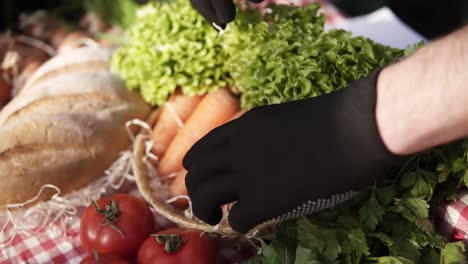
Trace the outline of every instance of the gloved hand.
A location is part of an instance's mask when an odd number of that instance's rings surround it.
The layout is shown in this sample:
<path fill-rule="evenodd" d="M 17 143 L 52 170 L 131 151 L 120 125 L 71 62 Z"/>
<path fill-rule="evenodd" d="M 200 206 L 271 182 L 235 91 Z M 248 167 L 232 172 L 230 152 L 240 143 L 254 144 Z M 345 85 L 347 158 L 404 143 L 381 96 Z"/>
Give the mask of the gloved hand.
<path fill-rule="evenodd" d="M 378 178 L 384 176 L 393 164 L 400 159 L 385 147 L 377 129 L 375 113 L 376 105 L 376 84 L 378 70 L 369 76 L 353 83 L 350 87 L 323 96 L 286 103 L 255 108 L 249 111 L 239 118 L 215 129 L 193 146 L 185 157 L 183 163 L 188 172 L 186 179 L 186 185 L 192 201 L 194 214 L 200 219 L 212 225 L 218 224 L 222 216 L 220 206 L 238 200 L 230 212 L 229 219 L 230 224 L 235 230 L 244 233 L 260 223 L 272 219 L 281 221 L 302 216 L 318 210 L 327 208 L 352 197 L 354 193 L 373 184 Z"/>
<path fill-rule="evenodd" d="M 236 8 L 232 0 L 190 0 L 193 7 L 195 9 L 212 25 L 214 23 L 218 26 L 224 29 L 228 23 L 234 20 L 235 16 Z M 259 3 L 264 0 L 248 0 L 254 3 Z"/>

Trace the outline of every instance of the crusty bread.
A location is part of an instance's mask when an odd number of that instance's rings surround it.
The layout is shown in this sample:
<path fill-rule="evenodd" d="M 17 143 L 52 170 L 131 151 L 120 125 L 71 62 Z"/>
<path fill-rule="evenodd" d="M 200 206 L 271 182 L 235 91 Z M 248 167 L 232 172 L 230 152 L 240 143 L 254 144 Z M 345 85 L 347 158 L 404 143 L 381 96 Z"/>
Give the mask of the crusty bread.
<path fill-rule="evenodd" d="M 130 140 L 124 126 L 128 120 L 137 119 L 145 120 L 151 109 L 138 95 L 127 90 L 122 80 L 110 71 L 108 65 L 112 50 L 101 48 L 80 48 L 54 58 L 44 64 L 28 81 L 17 97 L 0 111 L 0 209 L 11 203 L 23 202 L 35 196 L 43 184 L 52 184 L 60 188 L 63 193 L 76 189 L 103 175 L 105 171 L 118 156 L 119 152 L 130 146 Z"/>

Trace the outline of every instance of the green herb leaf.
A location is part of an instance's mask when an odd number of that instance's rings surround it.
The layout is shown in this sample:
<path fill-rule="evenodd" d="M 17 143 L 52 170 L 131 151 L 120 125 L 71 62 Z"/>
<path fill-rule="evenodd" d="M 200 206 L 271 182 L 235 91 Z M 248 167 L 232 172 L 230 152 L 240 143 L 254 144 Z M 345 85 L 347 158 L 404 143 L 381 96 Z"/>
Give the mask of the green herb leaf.
<path fill-rule="evenodd" d="M 376 192 L 377 197 L 379 201 L 380 201 L 382 206 L 387 206 L 394 201 L 394 197 L 397 195 L 396 191 L 393 186 L 387 186 L 379 188 L 378 189 Z"/>
<path fill-rule="evenodd" d="M 393 211 L 398 212 L 407 219 L 414 222 L 419 218 L 427 218 L 429 213 L 428 208 L 429 210 L 429 205 L 426 200 L 416 197 L 408 197 L 410 198 L 397 199 L 395 206 L 393 207 Z"/>
<path fill-rule="evenodd" d="M 276 240 L 269 245 L 265 244 L 262 240 L 262 259 L 267 261 L 263 261 L 262 263 L 281 264 L 294 264 L 295 260 L 294 262 L 296 251 L 295 253 L 295 248 L 291 247 L 284 247 L 284 245 L 280 242 Z"/>
<path fill-rule="evenodd" d="M 458 241 L 460 242 L 448 243 L 447 243 L 445 247 L 441 252 L 441 258 L 440 263 L 443 264 L 455 264 L 464 263 L 466 262 L 465 251 L 465 247 L 463 243 L 464 242 Z"/>
<path fill-rule="evenodd" d="M 458 172 L 464 169 L 465 169 L 465 163 L 463 159 L 463 158 L 460 157 L 455 160 L 454 161 L 452 165 L 452 171 L 454 172 Z"/>
<path fill-rule="evenodd" d="M 298 231 L 299 237 L 298 237 L 300 244 L 307 245 L 308 248 L 315 250 L 331 260 L 335 260 L 341 252 L 342 250 L 337 238 L 337 234 L 335 230 L 319 228 L 315 225 L 305 218 L 301 218 L 303 219 L 298 220 Z"/>
<path fill-rule="evenodd" d="M 415 185 L 419 177 L 420 173 L 419 171 L 411 171 L 403 173 L 400 179 L 400 184 L 403 188 L 407 189 Z"/>
<path fill-rule="evenodd" d="M 439 172 L 438 179 L 438 183 L 442 183 L 446 181 L 448 176 L 449 176 L 450 172 L 448 166 L 444 163 L 439 163 L 436 168 L 436 172 L 437 170 Z"/>
<path fill-rule="evenodd" d="M 393 255 L 398 256 L 404 257 L 404 258 L 409 260 L 414 263 L 419 263 L 419 261 L 421 257 L 420 247 L 409 241 L 407 238 L 402 237 L 397 239 L 393 239 L 395 242 L 390 249 Z"/>
<path fill-rule="evenodd" d="M 379 239 L 382 242 L 387 246 L 390 247 L 393 245 L 393 241 L 387 234 L 380 232 L 376 232 L 378 233 L 370 233 L 369 236 L 372 237 Z"/>
<path fill-rule="evenodd" d="M 465 171 L 463 177 L 463 181 L 466 187 L 468 187 L 468 169 L 466 170 Z"/>
<path fill-rule="evenodd" d="M 362 256 L 367 256 L 370 254 L 368 245 L 367 244 L 367 240 L 365 234 L 362 230 L 358 229 L 350 229 L 352 230 L 348 230 L 341 232 L 344 233 L 343 238 L 342 244 L 343 252 L 348 254 L 353 255 L 358 259 Z"/>
<path fill-rule="evenodd" d="M 296 256 L 294 264 L 339 264 L 339 262 L 334 260 L 327 259 L 327 258 L 321 255 L 316 252 L 306 248 L 299 246 L 296 252 Z"/>
<path fill-rule="evenodd" d="M 433 190 L 430 184 L 427 179 L 423 176 L 422 172 L 420 172 L 416 177 L 416 179 L 411 188 L 410 193 L 413 196 L 428 198 L 430 199 L 432 197 L 433 191 Z"/>
<path fill-rule="evenodd" d="M 384 256 L 386 257 L 380 257 L 376 259 L 375 259 L 378 264 L 414 264 L 416 263 L 412 261 L 402 257 Z"/>
<path fill-rule="evenodd" d="M 375 230 L 375 229 L 378 224 L 382 219 L 385 213 L 384 209 L 381 206 L 376 198 L 374 189 L 370 195 L 370 197 L 368 201 L 359 209 L 359 216 L 360 220 L 364 227 L 371 231 Z"/>
<path fill-rule="evenodd" d="M 439 264 L 440 262 L 440 255 L 439 253 L 434 250 L 436 249 L 430 248 L 423 256 L 421 260 L 421 263 L 428 264 Z"/>

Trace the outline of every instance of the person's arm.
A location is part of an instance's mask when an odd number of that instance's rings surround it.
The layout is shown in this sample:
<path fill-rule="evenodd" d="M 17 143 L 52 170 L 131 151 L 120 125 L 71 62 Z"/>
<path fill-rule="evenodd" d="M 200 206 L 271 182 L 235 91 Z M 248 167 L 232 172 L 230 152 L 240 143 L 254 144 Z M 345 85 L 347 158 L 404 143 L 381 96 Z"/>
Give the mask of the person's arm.
<path fill-rule="evenodd" d="M 389 150 L 396 154 L 405 155 L 415 153 L 428 148 L 468 136 L 468 26 L 458 31 L 425 46 L 408 58 L 384 69 L 379 76 L 377 88 L 377 103 L 376 112 L 377 122 L 382 139 Z"/>

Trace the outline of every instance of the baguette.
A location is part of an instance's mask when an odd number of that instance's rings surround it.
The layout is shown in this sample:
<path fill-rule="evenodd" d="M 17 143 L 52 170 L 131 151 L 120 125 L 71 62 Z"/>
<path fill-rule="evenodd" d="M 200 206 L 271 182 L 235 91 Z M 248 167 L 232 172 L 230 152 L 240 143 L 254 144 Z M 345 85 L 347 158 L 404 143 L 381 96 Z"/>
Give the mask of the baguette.
<path fill-rule="evenodd" d="M 62 194 L 76 189 L 103 175 L 105 170 L 117 159 L 120 152 L 128 148 L 131 142 L 125 128 L 125 122 L 134 119 L 145 120 L 151 109 L 137 94 L 127 90 L 123 81 L 109 70 L 109 60 L 112 53 L 110 49 L 98 48 L 80 48 L 56 57 L 47 62 L 34 73 L 17 96 L 0 111 L 0 210 L 8 204 L 23 202 L 35 196 L 43 184 L 52 184 L 61 189 Z M 45 194 L 42 199 L 50 198 L 50 194 Z"/>

